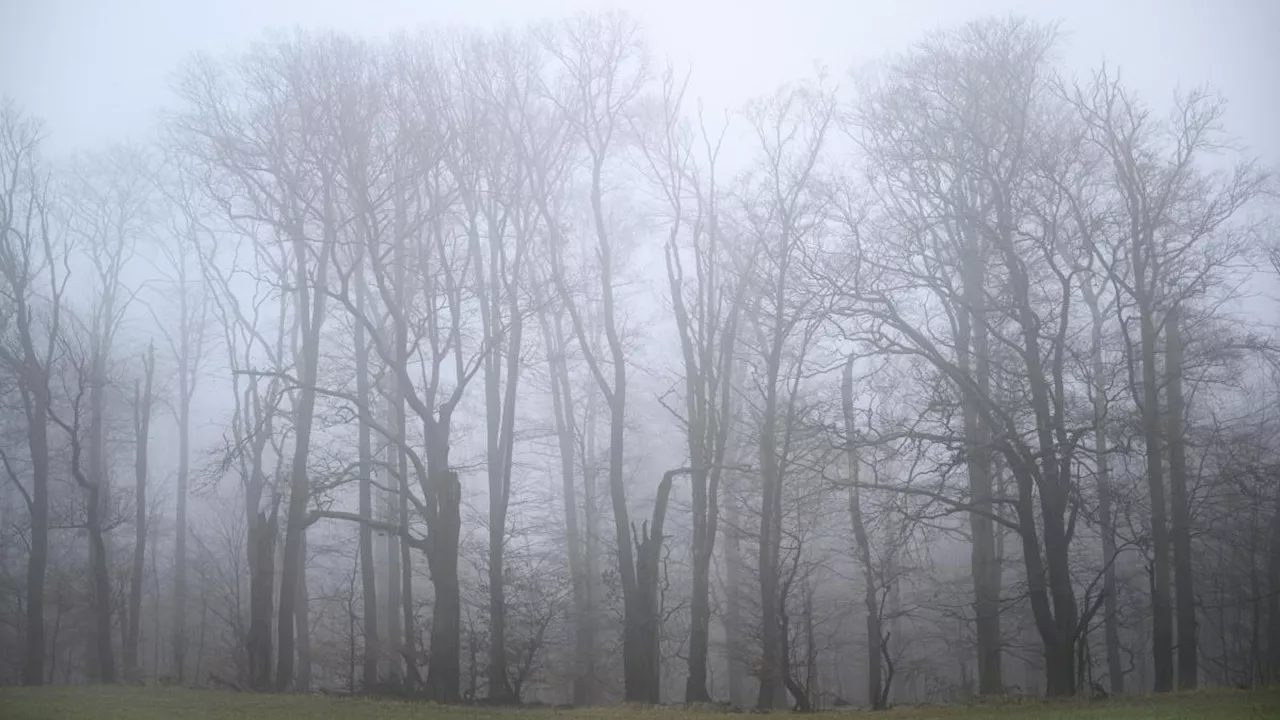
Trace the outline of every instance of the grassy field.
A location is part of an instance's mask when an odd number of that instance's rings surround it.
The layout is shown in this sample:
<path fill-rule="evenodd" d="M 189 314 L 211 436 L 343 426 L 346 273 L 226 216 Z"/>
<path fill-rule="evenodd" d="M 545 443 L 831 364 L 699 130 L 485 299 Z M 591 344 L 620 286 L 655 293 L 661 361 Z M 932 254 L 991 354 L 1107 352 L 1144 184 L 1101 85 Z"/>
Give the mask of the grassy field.
<path fill-rule="evenodd" d="M 214 691 L 112 687 L 54 687 L 50 688 L 0 688 L 0 719 L 15 720 L 228 720 L 243 718 L 268 718 L 277 720 L 460 720 L 464 718 L 518 718 L 530 720 L 547 717 L 622 720 L 638 718 L 681 720 L 692 718 L 734 717 L 721 712 L 689 710 L 675 707 L 650 709 L 619 707 L 568 710 L 530 709 L 501 709 L 478 707 L 443 707 L 397 702 L 315 697 L 242 694 Z M 1001 718 L 1063 720 L 1185 720 L 1203 718 L 1217 720 L 1280 720 L 1280 691 L 1207 691 L 1195 693 L 1097 703 L 1055 703 L 1025 702 L 986 706 L 942 707 L 902 707 L 874 716 L 891 720 L 977 720 Z M 853 710 L 828 712 L 822 715 L 870 718 L 871 713 Z"/>

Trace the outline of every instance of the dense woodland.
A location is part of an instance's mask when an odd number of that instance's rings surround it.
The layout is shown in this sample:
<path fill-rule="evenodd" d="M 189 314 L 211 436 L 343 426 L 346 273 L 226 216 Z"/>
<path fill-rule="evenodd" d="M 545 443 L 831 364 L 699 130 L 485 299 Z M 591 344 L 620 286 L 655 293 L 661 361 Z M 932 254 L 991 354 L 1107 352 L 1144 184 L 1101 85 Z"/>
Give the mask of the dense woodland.
<path fill-rule="evenodd" d="M 944 702 L 1004 694 L 1095 695 L 1280 682 L 1280 341 L 1276 334 L 1277 183 L 1224 128 L 1225 102 L 1208 89 L 1138 98 L 1117 67 L 1067 74 L 1056 28 L 1006 17 L 939 31 L 865 71 L 798 81 L 726 114 L 687 94 L 689 73 L 649 54 L 638 26 L 624 15 L 589 15 L 520 30 L 415 32 L 376 42 L 337 34 L 274 33 L 234 56 L 195 57 L 175 74 L 174 96 L 151 141 L 53 158 L 41 150 L 41 122 L 7 101 L 0 116 L 0 683 L 190 683 L 259 691 L 403 694 L 448 703 L 724 702 L 762 708 Z"/>

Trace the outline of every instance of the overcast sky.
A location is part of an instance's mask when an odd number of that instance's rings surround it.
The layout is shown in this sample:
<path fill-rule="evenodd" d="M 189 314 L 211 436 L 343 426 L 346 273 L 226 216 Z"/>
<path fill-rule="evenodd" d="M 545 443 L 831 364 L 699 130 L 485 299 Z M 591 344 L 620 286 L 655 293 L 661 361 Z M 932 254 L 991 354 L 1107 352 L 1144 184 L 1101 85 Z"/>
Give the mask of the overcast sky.
<path fill-rule="evenodd" d="M 822 63 L 839 77 L 850 67 L 905 48 L 929 30 L 987 14 L 1014 12 L 1063 23 L 1065 62 L 1081 72 L 1103 60 L 1120 67 L 1150 101 L 1164 101 L 1174 87 L 1209 83 L 1231 100 L 1230 129 L 1268 163 L 1280 164 L 1280 0 L 645 0 L 160 0 L 0 0 L 0 92 L 13 96 L 24 109 L 47 120 L 49 148 L 56 152 L 144 136 L 168 98 L 174 72 L 193 51 L 225 52 L 245 45 L 268 29 L 294 27 L 341 29 L 371 37 L 427 25 L 492 26 L 562 16 L 580 9 L 624 7 L 640 19 L 654 51 L 680 64 L 693 63 L 695 92 L 713 106 L 735 106 L 788 80 L 812 77 L 815 64 Z"/>

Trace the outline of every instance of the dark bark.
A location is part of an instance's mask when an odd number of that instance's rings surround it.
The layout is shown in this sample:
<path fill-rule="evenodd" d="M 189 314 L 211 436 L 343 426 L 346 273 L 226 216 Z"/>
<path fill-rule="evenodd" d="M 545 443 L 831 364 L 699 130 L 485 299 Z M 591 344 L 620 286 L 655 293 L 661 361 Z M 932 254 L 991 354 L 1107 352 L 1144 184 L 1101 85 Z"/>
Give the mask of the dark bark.
<path fill-rule="evenodd" d="M 673 482 L 676 477 L 704 471 L 708 468 L 686 468 L 667 470 L 660 482 L 655 500 L 651 524 L 646 520 L 638 530 L 633 528 L 636 561 L 635 574 L 637 586 L 636 604 L 628 618 L 623 632 L 633 635 L 630 646 L 637 651 L 633 660 L 635 664 L 634 671 L 640 675 L 643 681 L 638 687 L 629 685 L 627 690 L 635 695 L 628 701 L 655 704 L 660 703 L 660 682 L 661 674 L 659 644 L 661 633 L 659 582 L 661 575 L 661 552 L 666 515 Z"/>
<path fill-rule="evenodd" d="M 278 503 L 274 503 L 270 513 L 255 508 L 250 518 L 249 544 L 250 562 L 250 623 L 246 641 L 247 645 L 250 687 L 261 692 L 272 690 L 272 642 L 271 638 L 275 567 L 274 559 L 278 532 Z"/>
<path fill-rule="evenodd" d="M 430 476 L 436 508 L 436 516 L 429 533 L 428 561 L 434 593 L 426 686 L 427 696 L 437 702 L 449 704 L 460 701 L 461 605 L 458 572 L 458 546 L 461 522 L 460 513 L 461 490 L 456 471 L 441 468 L 432 470 Z M 447 449 L 440 457 L 447 460 Z M 407 628 L 412 618 L 405 618 Z"/>

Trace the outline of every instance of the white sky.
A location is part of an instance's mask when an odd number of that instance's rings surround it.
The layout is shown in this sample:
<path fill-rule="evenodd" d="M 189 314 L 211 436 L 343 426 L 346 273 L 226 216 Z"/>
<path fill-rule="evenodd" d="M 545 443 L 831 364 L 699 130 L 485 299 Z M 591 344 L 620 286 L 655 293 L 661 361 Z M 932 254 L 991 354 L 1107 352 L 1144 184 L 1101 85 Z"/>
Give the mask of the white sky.
<path fill-rule="evenodd" d="M 167 98 L 173 73 L 194 50 L 222 52 L 240 47 L 269 29 L 299 25 L 376 36 L 425 25 L 489 26 L 558 17 L 580 9 L 624 7 L 641 20 L 656 55 L 694 64 L 694 92 L 712 108 L 737 105 L 786 81 L 812 77 L 816 62 L 825 64 L 838 79 L 850 67 L 905 48 L 929 30 L 983 15 L 1016 12 L 1040 19 L 1060 19 L 1067 34 L 1064 57 L 1069 67 L 1082 71 L 1104 60 L 1123 68 L 1127 78 L 1153 103 L 1164 102 L 1175 87 L 1208 83 L 1230 99 L 1229 129 L 1268 164 L 1280 165 L 1280 0 L 770 0 L 206 0 L 0 0 L 0 93 L 10 94 L 29 112 L 47 120 L 48 148 L 57 152 L 144 137 Z"/>

